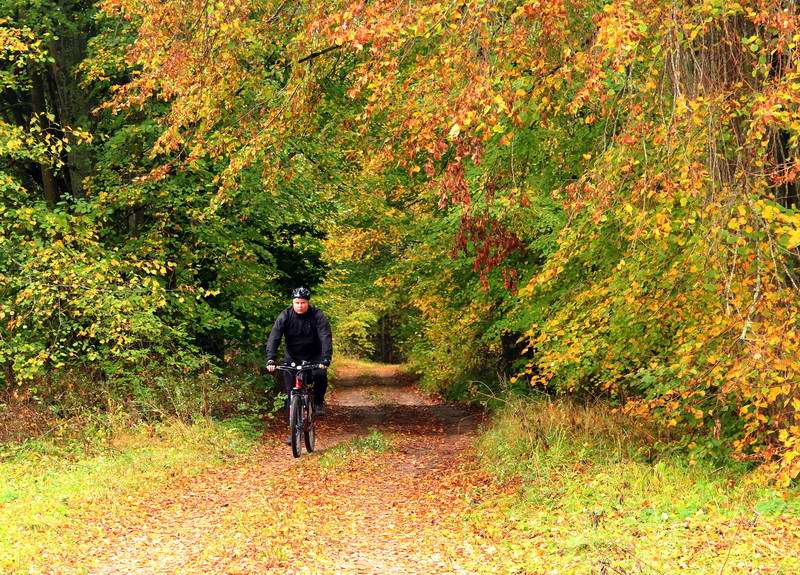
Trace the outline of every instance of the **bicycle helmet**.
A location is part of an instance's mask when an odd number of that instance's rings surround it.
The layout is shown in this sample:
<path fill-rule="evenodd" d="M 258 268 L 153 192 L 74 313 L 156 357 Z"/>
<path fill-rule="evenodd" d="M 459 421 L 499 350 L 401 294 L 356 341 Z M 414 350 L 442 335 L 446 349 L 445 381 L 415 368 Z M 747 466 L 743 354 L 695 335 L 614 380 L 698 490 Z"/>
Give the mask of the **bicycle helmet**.
<path fill-rule="evenodd" d="M 293 290 L 291 295 L 292 299 L 299 298 L 307 300 L 310 300 L 311 296 L 311 292 L 307 288 L 303 287 L 298 287 Z"/>

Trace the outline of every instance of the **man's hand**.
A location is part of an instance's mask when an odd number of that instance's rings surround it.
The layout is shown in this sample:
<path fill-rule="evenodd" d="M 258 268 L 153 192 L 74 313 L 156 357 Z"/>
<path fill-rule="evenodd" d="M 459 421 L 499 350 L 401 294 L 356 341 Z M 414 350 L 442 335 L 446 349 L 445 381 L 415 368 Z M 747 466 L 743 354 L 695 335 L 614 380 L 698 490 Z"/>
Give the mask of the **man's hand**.
<path fill-rule="evenodd" d="M 266 367 L 268 372 L 273 373 L 276 369 L 276 365 L 274 360 L 268 360 Z"/>

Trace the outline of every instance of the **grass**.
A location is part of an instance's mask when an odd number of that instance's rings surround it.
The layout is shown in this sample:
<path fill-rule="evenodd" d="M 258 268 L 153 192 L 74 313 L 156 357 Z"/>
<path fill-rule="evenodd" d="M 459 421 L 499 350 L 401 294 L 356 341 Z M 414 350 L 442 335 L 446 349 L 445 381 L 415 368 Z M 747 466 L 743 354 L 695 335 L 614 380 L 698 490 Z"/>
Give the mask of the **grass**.
<path fill-rule="evenodd" d="M 617 414 L 602 405 L 586 406 L 542 400 L 533 402 L 519 401 L 509 404 L 479 441 L 478 453 L 483 466 L 498 479 L 498 486 L 470 496 L 482 501 L 465 521 L 467 548 L 496 550 L 495 573 L 655 573 L 723 574 L 728 573 L 800 573 L 800 494 L 796 491 L 781 491 L 766 485 L 758 471 L 746 472 L 734 466 L 720 468 L 679 455 L 655 457 L 653 443 L 658 440 L 657 431 Z M 475 571 L 487 573 L 476 556 Z"/>
<path fill-rule="evenodd" d="M 333 359 L 332 366 L 334 368 L 339 367 L 344 368 L 364 370 L 367 371 L 379 368 L 385 365 L 381 363 L 366 359 L 344 356 L 338 356 Z"/>
<path fill-rule="evenodd" d="M 392 440 L 378 430 L 372 429 L 367 436 L 350 439 L 340 443 L 322 453 L 318 460 L 321 467 L 326 468 L 337 468 L 350 463 L 355 459 L 371 454 L 388 452 L 392 447 Z"/>
<path fill-rule="evenodd" d="M 4 446 L 0 460 L 0 573 L 28 573 L 43 560 L 43 552 L 69 553 L 71 547 L 77 545 L 84 529 L 80 517 L 162 488 L 165 483 L 241 458 L 253 448 L 258 433 L 256 421 L 244 419 L 236 419 L 220 423 L 202 420 L 190 425 L 175 421 L 154 425 L 103 427 L 86 427 L 82 436 L 59 437 L 55 434 L 14 446 Z"/>
<path fill-rule="evenodd" d="M 376 362 L 371 360 L 348 357 L 335 357 L 331 365 L 334 380 L 341 372 L 348 373 L 356 373 L 362 377 L 383 377 L 402 374 L 411 375 L 410 366 L 407 364 L 388 364 Z"/>

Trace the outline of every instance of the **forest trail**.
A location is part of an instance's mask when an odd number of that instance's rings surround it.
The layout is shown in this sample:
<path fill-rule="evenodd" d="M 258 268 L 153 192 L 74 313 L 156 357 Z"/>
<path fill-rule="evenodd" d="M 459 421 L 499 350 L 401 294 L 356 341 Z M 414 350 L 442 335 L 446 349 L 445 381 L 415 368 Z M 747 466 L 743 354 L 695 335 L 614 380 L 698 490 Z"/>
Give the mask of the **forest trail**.
<path fill-rule="evenodd" d="M 319 422 L 316 452 L 296 460 L 282 440 L 287 435 L 284 421 L 273 421 L 264 436 L 264 445 L 245 463 L 213 470 L 169 485 L 148 500 L 124 502 L 105 516 L 92 519 L 95 526 L 87 536 L 80 555 L 54 558 L 50 573 L 108 575 L 135 574 L 267 573 L 372 574 L 453 573 L 461 570 L 447 558 L 452 537 L 450 527 L 467 505 L 465 477 L 474 482 L 479 474 L 464 472 L 481 415 L 425 396 L 394 366 L 377 366 L 365 373 L 364 368 L 341 368 L 329 399 L 329 415 Z M 370 441 L 383 442 L 385 449 L 372 450 Z"/>

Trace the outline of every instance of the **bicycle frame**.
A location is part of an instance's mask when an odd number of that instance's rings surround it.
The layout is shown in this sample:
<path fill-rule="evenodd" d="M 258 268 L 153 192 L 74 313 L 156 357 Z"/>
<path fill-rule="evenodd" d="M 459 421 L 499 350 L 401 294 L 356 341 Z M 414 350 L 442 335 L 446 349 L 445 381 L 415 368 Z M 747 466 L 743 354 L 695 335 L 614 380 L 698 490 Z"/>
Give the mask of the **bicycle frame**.
<path fill-rule="evenodd" d="M 307 451 L 312 452 L 315 446 L 315 434 L 313 398 L 312 392 L 313 388 L 313 370 L 319 366 L 304 361 L 299 366 L 295 364 L 275 366 L 277 370 L 288 372 L 294 374 L 294 385 L 290 391 L 289 404 L 290 408 L 289 412 L 290 442 L 294 457 L 300 457 L 302 448 L 299 436 L 304 435 Z"/>
<path fill-rule="evenodd" d="M 317 364 L 310 364 L 304 361 L 298 366 L 294 364 L 285 364 L 276 366 L 276 370 L 288 372 L 294 374 L 294 385 L 290 392 L 290 396 L 298 393 L 309 394 L 313 388 L 313 377 L 309 383 L 307 379 L 312 376 L 313 370 L 317 368 Z"/>

